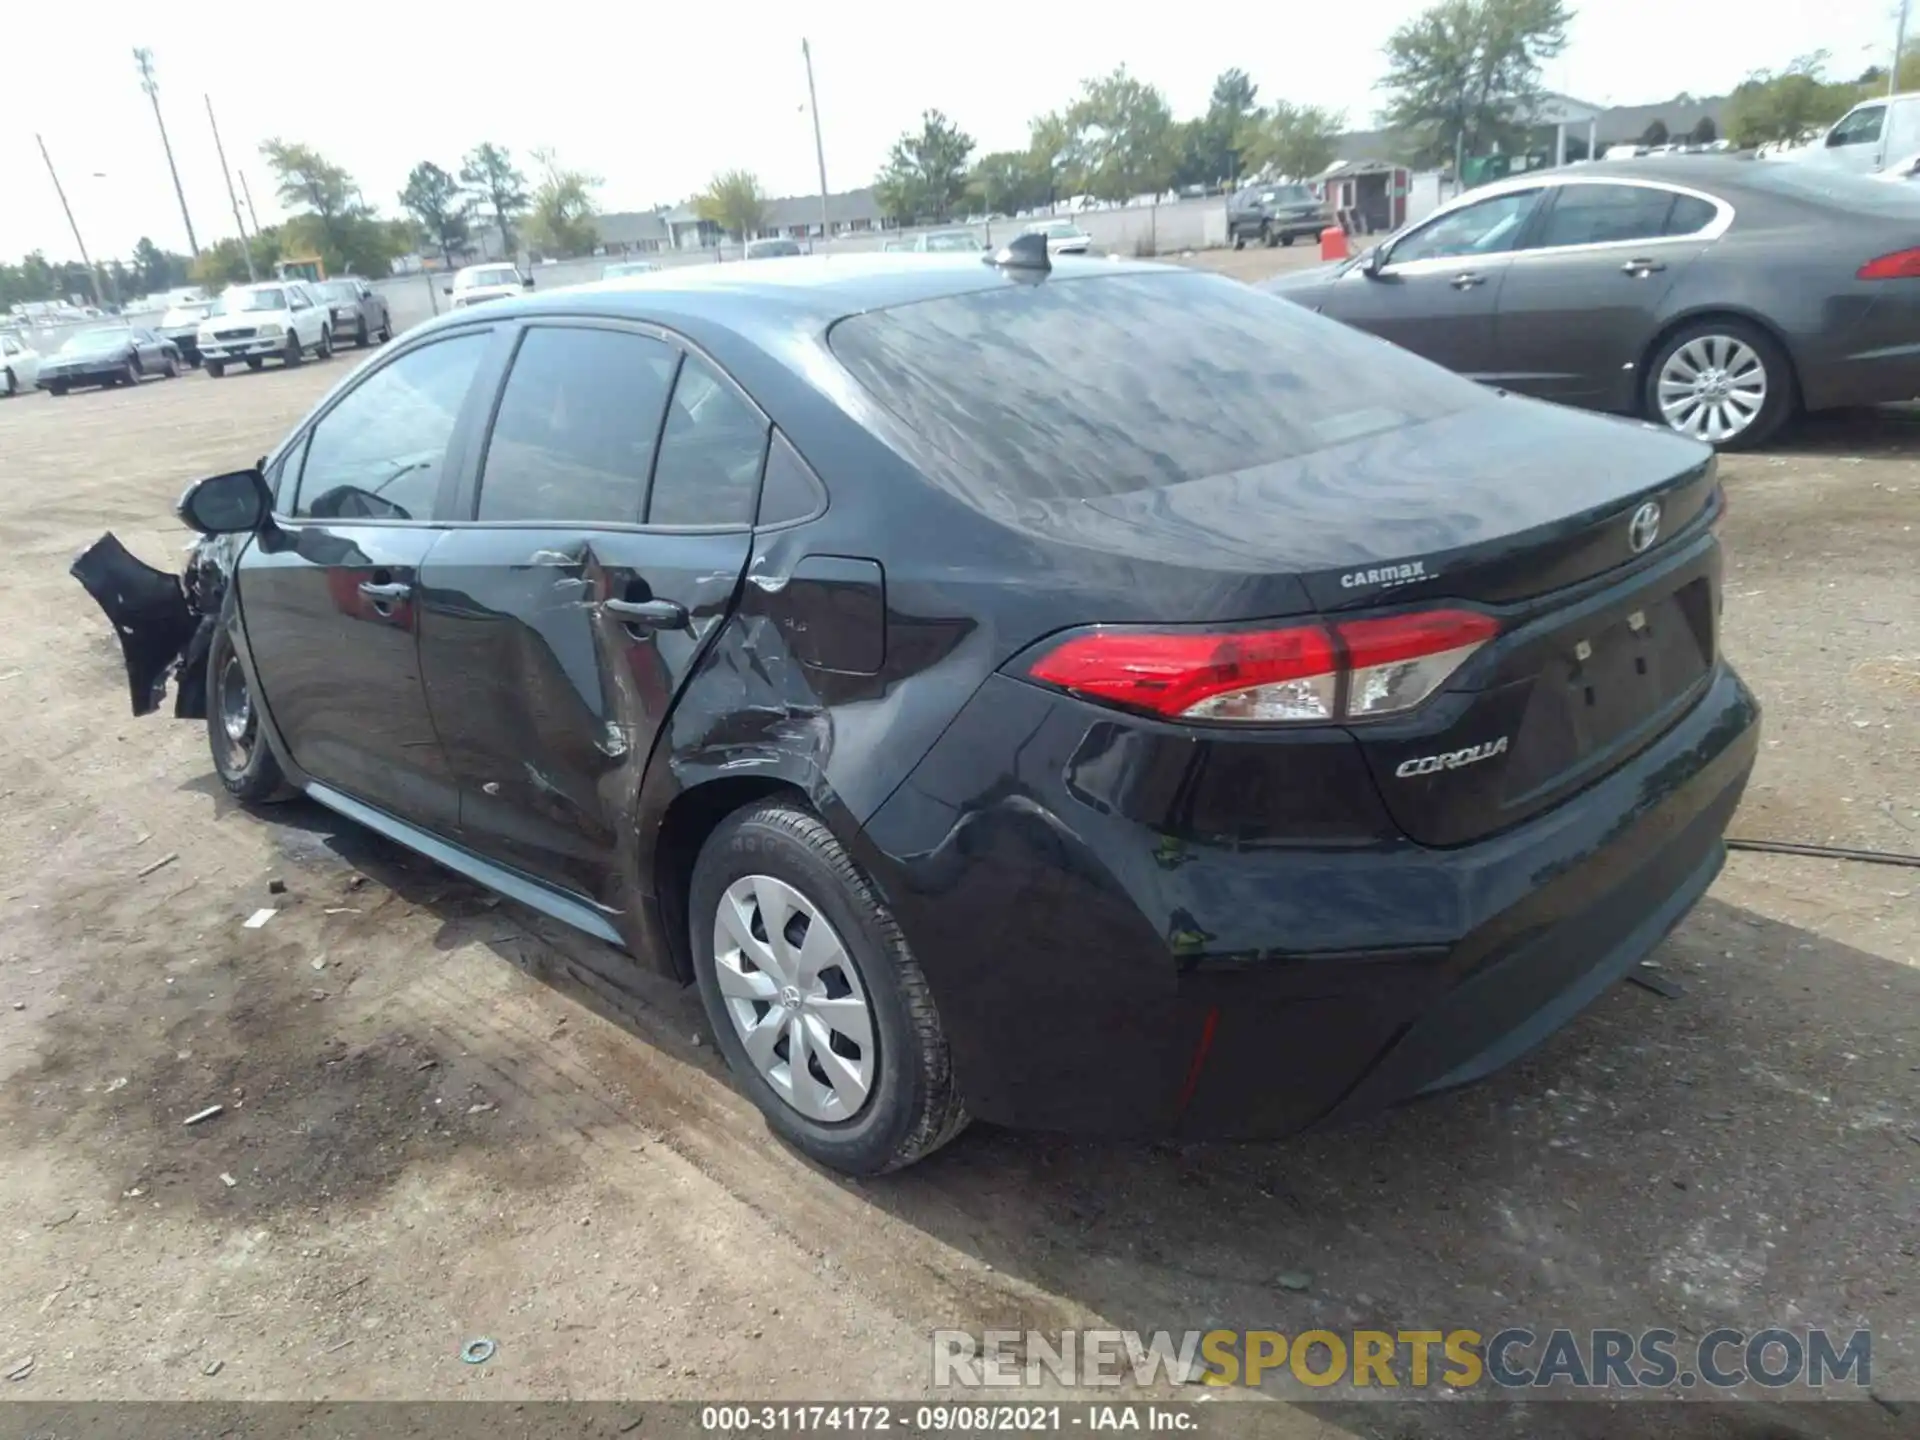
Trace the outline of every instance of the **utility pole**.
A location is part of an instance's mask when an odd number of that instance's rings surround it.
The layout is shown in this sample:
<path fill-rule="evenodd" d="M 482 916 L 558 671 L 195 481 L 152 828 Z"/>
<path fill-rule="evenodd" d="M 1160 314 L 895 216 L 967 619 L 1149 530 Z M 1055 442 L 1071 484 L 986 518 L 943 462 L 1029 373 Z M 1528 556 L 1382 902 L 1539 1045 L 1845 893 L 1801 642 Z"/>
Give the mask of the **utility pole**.
<path fill-rule="evenodd" d="M 63 208 L 89 279 L 89 292 L 96 306 L 100 303 L 99 280 L 88 254 L 72 212 L 42 137 L 36 133 L 36 139 Z"/>
<path fill-rule="evenodd" d="M 823 242 L 831 237 L 828 207 L 828 188 L 825 168 L 820 116 L 808 41 L 803 37 L 802 50 L 806 68 L 810 107 L 812 115 L 820 189 Z"/>
<path fill-rule="evenodd" d="M 239 231 L 250 284 L 258 280 L 253 260 L 252 249 L 245 226 L 241 218 L 239 203 L 233 187 L 232 173 L 227 166 L 210 97 L 208 94 L 205 98 L 210 125 L 212 130 L 236 225 Z"/>
<path fill-rule="evenodd" d="M 261 230 L 250 194 L 250 189 L 245 172 L 239 172 L 242 195 L 245 201 L 249 221 L 252 226 L 254 234 L 258 235 Z"/>
<path fill-rule="evenodd" d="M 1896 93 L 1898 86 L 1898 77 L 1904 46 L 1904 38 L 1907 25 L 1909 10 L 1908 0 L 1902 0 L 1898 7 L 1896 35 L 1892 64 L 1889 74 L 1887 93 L 1890 98 Z"/>
<path fill-rule="evenodd" d="M 200 253 L 171 146 L 159 105 L 157 81 L 154 77 L 151 49 L 136 47 L 133 52 L 141 77 L 141 87 L 150 100 L 159 130 L 190 247 L 196 259 Z"/>

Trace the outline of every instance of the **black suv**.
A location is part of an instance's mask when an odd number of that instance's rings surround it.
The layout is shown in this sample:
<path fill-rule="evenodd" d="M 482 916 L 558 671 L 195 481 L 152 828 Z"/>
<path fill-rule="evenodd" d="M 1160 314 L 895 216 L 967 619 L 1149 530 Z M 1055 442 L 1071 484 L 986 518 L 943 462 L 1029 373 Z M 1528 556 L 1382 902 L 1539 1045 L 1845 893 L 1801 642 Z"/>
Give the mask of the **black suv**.
<path fill-rule="evenodd" d="M 1229 237 L 1236 249 L 1241 248 L 1250 240 L 1257 240 L 1267 245 L 1291 245 L 1297 237 L 1316 237 L 1329 222 L 1323 204 L 1306 184 L 1281 184 L 1251 187 L 1234 195 L 1228 205 Z"/>

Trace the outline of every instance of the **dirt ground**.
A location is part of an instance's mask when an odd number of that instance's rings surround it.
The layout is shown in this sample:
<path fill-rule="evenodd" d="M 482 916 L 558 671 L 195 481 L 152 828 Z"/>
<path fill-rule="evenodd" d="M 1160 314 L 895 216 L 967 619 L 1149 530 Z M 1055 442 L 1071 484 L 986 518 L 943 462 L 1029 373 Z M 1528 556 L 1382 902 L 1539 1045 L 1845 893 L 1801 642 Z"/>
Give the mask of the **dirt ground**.
<path fill-rule="evenodd" d="M 0 802 L 0 1271 L 0 1360 L 5 1398 L 873 1398 L 928 1394 L 933 1328 L 1474 1327 L 1872 1327 L 1875 1405 L 1818 1422 L 1827 1434 L 1920 1424 L 1920 874 L 1906 869 L 1742 853 L 1657 959 L 1678 998 L 1622 985 L 1541 1051 L 1475 1089 L 1343 1129 L 1260 1146 L 1114 1145 L 976 1128 L 929 1163 L 877 1183 L 830 1178 L 780 1147 L 721 1073 L 694 994 L 658 983 L 622 997 L 601 980 L 610 952 L 300 803 L 261 816 L 225 802 L 198 725 L 131 717 L 113 634 L 65 568 L 105 528 L 155 563 L 170 564 L 186 541 L 170 507 L 190 479 L 252 460 L 354 362 L 1 403 Z M 1763 759 L 1734 830 L 1742 836 L 1920 852 L 1920 422 L 1888 413 L 1805 424 L 1769 453 L 1728 459 L 1726 646 L 1767 707 Z M 1283 1434 L 1548 1434 L 1542 1407 L 1441 1405 L 1291 1417 Z M 1242 278 L 1307 258 L 1298 251 L 1199 257 Z M 461 1364 L 461 1344 L 484 1335 L 498 1347 L 488 1364 Z"/>

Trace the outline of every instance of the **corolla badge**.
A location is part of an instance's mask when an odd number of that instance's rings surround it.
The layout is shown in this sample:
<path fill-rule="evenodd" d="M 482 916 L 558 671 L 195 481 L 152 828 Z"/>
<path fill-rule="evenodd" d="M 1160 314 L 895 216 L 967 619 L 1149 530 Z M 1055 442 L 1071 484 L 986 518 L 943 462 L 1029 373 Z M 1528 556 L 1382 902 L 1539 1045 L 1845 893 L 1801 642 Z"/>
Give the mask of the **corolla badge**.
<path fill-rule="evenodd" d="M 1658 537 L 1662 516 L 1661 506 L 1656 501 L 1648 501 L 1637 508 L 1629 520 L 1628 537 L 1631 553 L 1638 554 L 1645 552 Z"/>
<path fill-rule="evenodd" d="M 1398 778 L 1410 778 L 1475 764 L 1506 753 L 1509 747 L 1509 738 L 1503 735 L 1492 741 L 1481 743 L 1453 751 L 1410 759 L 1396 767 L 1395 774 Z"/>

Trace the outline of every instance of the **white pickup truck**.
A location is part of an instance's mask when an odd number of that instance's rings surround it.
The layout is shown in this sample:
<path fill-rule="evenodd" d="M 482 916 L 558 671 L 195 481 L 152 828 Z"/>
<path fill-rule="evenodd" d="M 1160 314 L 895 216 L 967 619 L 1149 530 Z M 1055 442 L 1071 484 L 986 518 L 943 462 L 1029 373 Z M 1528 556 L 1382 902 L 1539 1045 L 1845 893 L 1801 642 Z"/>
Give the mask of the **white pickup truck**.
<path fill-rule="evenodd" d="M 214 310 L 199 323 L 196 342 L 209 377 L 220 378 L 229 364 L 242 361 L 256 371 L 270 358 L 290 367 L 301 363 L 310 349 L 319 359 L 329 358 L 334 351 L 329 307 L 318 303 L 306 283 L 291 279 L 228 287 L 219 297 Z"/>

